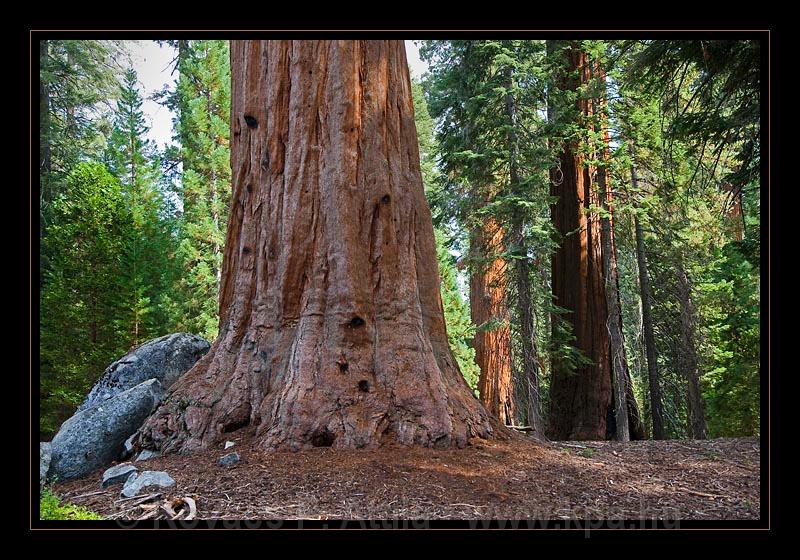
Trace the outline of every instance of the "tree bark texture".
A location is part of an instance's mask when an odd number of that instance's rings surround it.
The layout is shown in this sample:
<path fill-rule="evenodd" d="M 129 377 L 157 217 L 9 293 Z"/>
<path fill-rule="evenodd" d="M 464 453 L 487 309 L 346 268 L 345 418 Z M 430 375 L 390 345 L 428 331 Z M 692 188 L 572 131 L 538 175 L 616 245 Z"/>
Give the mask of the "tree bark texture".
<path fill-rule="evenodd" d="M 172 387 L 163 404 L 140 431 L 141 446 L 187 451 L 216 444 L 229 432 L 254 423 L 259 446 L 294 450 L 313 446 L 372 447 L 387 441 L 438 447 L 465 446 L 471 437 L 504 437 L 506 430 L 490 418 L 463 379 L 447 341 L 441 300 L 432 221 L 423 190 L 408 68 L 402 41 L 233 41 L 231 45 L 232 88 L 231 143 L 233 194 L 224 255 L 220 301 L 220 334 L 207 355 Z"/>
<path fill-rule="evenodd" d="M 600 187 L 606 182 L 605 171 L 588 165 L 581 154 L 578 141 L 566 142 L 559 159 L 559 168 L 551 170 L 551 194 L 559 199 L 551 208 L 551 221 L 563 240 L 552 259 L 552 287 L 555 305 L 569 310 L 562 318 L 569 324 L 575 337 L 574 346 L 593 364 L 574 368 L 554 363 L 550 392 L 549 438 L 560 440 L 603 440 L 616 430 L 607 423 L 615 401 L 612 394 L 614 367 L 612 359 L 616 354 L 619 373 L 625 380 L 624 391 L 631 439 L 641 439 L 644 434 L 633 394 L 622 342 L 618 290 L 608 295 L 604 259 L 612 268 L 609 280 L 616 288 L 618 279 L 613 275 L 616 260 L 613 239 L 613 221 L 608 219 L 608 238 L 604 256 L 602 222 L 596 211 L 589 208 L 610 207 L 609 200 L 601 200 L 601 191 L 593 182 L 594 175 L 602 176 Z M 567 59 L 567 72 L 560 85 L 567 91 L 577 91 L 579 87 L 588 84 L 592 76 L 586 53 L 573 43 L 565 52 Z M 578 112 L 581 119 L 587 121 L 593 110 L 590 100 L 578 98 Z M 609 331 L 609 298 L 618 305 L 612 305 L 611 328 L 617 335 L 615 342 L 616 353 L 612 355 L 612 338 Z M 557 318 L 553 325 L 555 335 Z"/>
<path fill-rule="evenodd" d="M 506 263 L 502 257 L 497 256 L 505 251 L 505 233 L 501 225 L 492 217 L 488 217 L 473 234 L 471 241 L 471 254 L 478 262 L 473 266 L 470 276 L 470 302 L 471 320 L 478 328 L 472 341 L 476 352 L 476 362 L 480 369 L 478 388 L 481 402 L 492 415 L 506 425 L 514 425 L 516 412 L 511 362 L 511 337 L 506 295 L 507 288 Z M 482 324 L 491 328 L 481 328 Z"/>

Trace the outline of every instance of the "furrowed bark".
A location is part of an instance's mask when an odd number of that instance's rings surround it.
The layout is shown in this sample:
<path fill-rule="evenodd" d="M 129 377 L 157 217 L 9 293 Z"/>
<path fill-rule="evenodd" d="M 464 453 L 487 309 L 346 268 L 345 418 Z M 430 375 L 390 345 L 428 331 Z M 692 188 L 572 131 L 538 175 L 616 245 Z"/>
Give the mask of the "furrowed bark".
<path fill-rule="evenodd" d="M 422 184 L 408 68 L 402 41 L 233 41 L 231 47 L 232 74 L 231 157 L 233 172 L 233 196 L 223 262 L 220 302 L 220 334 L 207 355 L 176 383 L 139 435 L 144 447 L 188 451 L 216 444 L 229 432 L 253 424 L 259 445 L 269 448 L 299 449 L 313 446 L 372 447 L 386 441 L 441 447 L 466 445 L 472 437 L 506 437 L 507 431 L 491 418 L 471 393 L 450 350 L 444 324 L 432 223 Z"/>
<path fill-rule="evenodd" d="M 554 364 L 551 385 L 551 404 L 549 434 L 552 439 L 605 439 L 609 434 L 607 422 L 610 408 L 615 401 L 612 397 L 612 380 L 615 369 L 621 381 L 617 384 L 627 406 L 618 408 L 629 425 L 630 437 L 636 439 L 643 437 L 643 431 L 627 368 L 621 331 L 621 318 L 619 314 L 618 279 L 615 275 L 616 259 L 613 237 L 613 220 L 608 221 L 608 237 L 604 251 L 602 220 L 592 208 L 605 207 L 608 203 L 605 190 L 602 195 L 592 179 L 595 169 L 586 162 L 581 154 L 578 139 L 564 144 L 559 160 L 559 168 L 551 170 L 551 195 L 559 197 L 551 209 L 552 223 L 563 239 L 552 260 L 552 287 L 555 304 L 569 311 L 563 318 L 569 325 L 576 340 L 574 346 L 593 364 L 574 368 L 558 363 Z M 588 84 L 592 76 L 587 55 L 573 42 L 565 51 L 568 72 L 562 77 L 561 86 L 565 91 L 578 91 L 580 87 Z M 594 111 L 590 100 L 579 98 L 577 102 L 578 113 L 582 123 L 588 122 Z M 607 180 L 601 169 L 598 173 L 602 184 Z M 550 54 L 555 52 L 555 44 L 548 46 Z M 557 319 L 553 323 L 554 335 Z"/>
<path fill-rule="evenodd" d="M 505 251 L 505 233 L 494 218 L 488 217 L 473 234 L 471 241 L 471 253 L 475 262 L 470 273 L 470 302 L 471 320 L 479 328 L 472 339 L 476 354 L 476 362 L 480 369 L 478 388 L 481 401 L 488 411 L 506 425 L 515 425 L 516 407 L 514 397 L 511 358 L 510 326 L 506 297 L 507 280 L 505 259 L 497 256 Z"/>
<path fill-rule="evenodd" d="M 549 438 L 559 440 L 601 440 L 606 438 L 606 423 L 608 408 L 611 401 L 611 377 L 608 332 L 606 328 L 606 309 L 599 222 L 596 213 L 587 212 L 590 206 L 599 206 L 599 199 L 591 184 L 590 172 L 579 152 L 577 142 L 567 142 L 561 154 L 559 170 L 551 170 L 551 195 L 558 197 L 557 201 L 551 208 L 552 224 L 562 237 L 562 242 L 552 257 L 552 288 L 555 304 L 570 311 L 563 318 L 569 325 L 575 338 L 574 346 L 594 364 L 573 369 L 559 363 L 554 364 L 550 392 Z M 566 52 L 568 75 L 561 81 L 564 90 L 576 90 L 580 84 L 588 82 L 587 55 L 573 44 Z M 586 114 L 588 110 L 585 100 L 579 100 L 580 114 Z M 554 318 L 553 325 L 554 330 L 558 319 Z"/>

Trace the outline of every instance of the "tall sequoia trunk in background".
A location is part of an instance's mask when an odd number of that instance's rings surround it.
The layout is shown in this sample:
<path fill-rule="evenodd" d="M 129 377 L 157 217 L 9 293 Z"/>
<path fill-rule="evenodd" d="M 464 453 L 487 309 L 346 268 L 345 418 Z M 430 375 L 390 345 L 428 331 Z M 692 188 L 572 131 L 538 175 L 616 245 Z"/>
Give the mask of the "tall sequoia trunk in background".
<path fill-rule="evenodd" d="M 601 224 L 599 214 L 588 209 L 604 206 L 597 186 L 592 184 L 593 170 L 584 162 L 577 140 L 564 144 L 558 169 L 551 170 L 551 193 L 558 200 L 551 208 L 552 224 L 561 236 L 562 242 L 552 258 L 552 288 L 555 305 L 569 310 L 561 319 L 568 323 L 575 338 L 574 345 L 592 364 L 573 367 L 563 363 L 554 363 L 550 391 L 549 435 L 552 439 L 599 440 L 608 438 L 614 430 L 607 422 L 613 411 L 612 383 L 613 367 L 608 322 L 609 318 Z M 568 70 L 560 82 L 565 91 L 575 91 L 589 83 L 591 76 L 587 55 L 573 42 L 565 52 Z M 624 375 L 627 379 L 626 402 L 631 435 L 635 440 L 644 436 L 625 364 Z M 591 103 L 586 99 L 578 99 L 578 110 L 581 120 L 591 115 Z M 609 250 L 606 256 L 611 263 L 614 258 L 613 237 L 609 231 Z M 554 54 L 556 45 L 548 43 L 548 51 Z M 554 318 L 553 325 L 555 338 L 558 319 Z"/>
<path fill-rule="evenodd" d="M 691 283 L 687 273 L 680 259 L 676 268 L 677 284 L 677 289 L 681 315 L 682 357 L 680 361 L 687 384 L 688 430 L 688 436 L 692 439 L 706 439 L 707 431 L 704 412 L 704 403 L 700 387 L 700 373 L 695 340 L 695 328 L 696 314 L 691 295 Z"/>
<path fill-rule="evenodd" d="M 386 441 L 441 447 L 465 445 L 471 437 L 498 437 L 507 431 L 491 419 L 464 381 L 448 344 L 440 295 L 433 227 L 422 184 L 409 74 L 402 41 L 314 41 L 233 41 L 231 47 L 232 86 L 231 147 L 233 194 L 223 263 L 219 335 L 208 354 L 171 388 L 163 403 L 140 430 L 141 447 L 188 451 L 216 444 L 230 432 L 250 424 L 257 425 L 256 437 L 261 447 L 295 449 L 314 446 L 371 447 Z"/>
<path fill-rule="evenodd" d="M 492 217 L 487 217 L 471 236 L 470 254 L 477 262 L 472 265 L 470 276 L 470 302 L 471 320 L 479 328 L 472 339 L 476 354 L 476 362 L 480 369 L 478 388 L 481 401 L 488 411 L 506 425 L 515 425 L 515 407 L 511 360 L 511 337 L 506 295 L 506 261 L 497 256 L 505 251 L 505 233 L 501 225 Z"/>
<path fill-rule="evenodd" d="M 562 242 L 552 257 L 552 288 L 555 305 L 569 310 L 563 318 L 570 326 L 575 337 L 574 346 L 594 364 L 573 369 L 559 363 L 553 363 L 550 395 L 549 438 L 559 440 L 600 440 L 606 438 L 606 423 L 608 408 L 611 401 L 611 376 L 608 332 L 605 325 L 606 309 L 600 238 L 600 224 L 596 214 L 585 212 L 590 205 L 599 206 L 597 194 L 591 187 L 589 170 L 580 154 L 577 142 L 565 143 L 559 158 L 560 174 L 555 170 L 551 170 L 551 195 L 559 198 L 551 209 L 551 218 L 554 227 L 562 237 Z M 575 44 L 565 51 L 567 59 L 567 74 L 562 81 L 563 90 L 576 91 L 580 85 L 588 82 L 587 56 Z M 580 114 L 586 114 L 588 108 L 585 100 L 579 100 Z M 554 330 L 558 319 L 553 318 Z"/>
<path fill-rule="evenodd" d="M 606 92 L 604 86 L 602 98 L 593 101 L 593 109 L 598 111 L 599 123 L 603 139 L 599 159 L 602 163 L 596 171 L 600 201 L 605 214 L 601 217 L 601 238 L 606 297 L 608 314 L 607 327 L 609 335 L 612 369 L 613 405 L 615 416 L 615 434 L 617 440 L 644 439 L 645 431 L 633 391 L 633 386 L 627 362 L 622 325 L 622 313 L 617 262 L 617 251 L 614 231 L 612 191 L 608 166 L 609 160 L 609 134 L 607 124 Z M 600 62 L 595 62 L 594 77 L 605 86 L 605 73 Z"/>

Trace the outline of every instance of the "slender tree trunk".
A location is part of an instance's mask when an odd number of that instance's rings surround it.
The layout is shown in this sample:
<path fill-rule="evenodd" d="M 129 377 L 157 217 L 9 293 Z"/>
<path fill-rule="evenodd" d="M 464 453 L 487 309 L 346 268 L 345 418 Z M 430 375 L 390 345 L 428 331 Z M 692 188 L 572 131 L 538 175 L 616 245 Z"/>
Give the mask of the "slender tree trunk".
<path fill-rule="evenodd" d="M 657 356 L 653 326 L 650 285 L 645 253 L 644 238 L 641 224 L 637 213 L 634 211 L 634 222 L 636 242 L 636 253 L 639 276 L 640 297 L 642 306 L 642 318 L 645 348 L 648 372 L 650 407 L 652 422 L 653 438 L 657 440 L 665 439 L 662 399 L 658 370 Z M 638 178 L 635 165 L 631 165 L 631 172 L 632 184 L 634 192 L 638 191 Z M 634 155 L 631 149 L 631 157 Z"/>
<path fill-rule="evenodd" d="M 221 272 L 221 255 L 222 249 L 216 238 L 220 228 L 219 219 L 219 198 L 216 168 L 212 166 L 209 180 L 210 184 L 210 200 L 208 201 L 212 212 L 212 220 L 214 236 L 212 242 L 214 268 L 213 272 L 216 279 L 216 291 L 219 295 L 222 277 Z M 210 89 L 206 89 L 206 110 L 210 118 L 213 114 L 212 95 Z"/>
<path fill-rule="evenodd" d="M 617 285 L 617 280 L 615 276 L 616 266 L 611 257 L 612 253 L 611 228 L 610 219 L 604 215 L 601 219 L 601 234 L 603 250 L 603 259 L 608 317 L 607 326 L 609 333 L 610 349 L 612 362 L 615 418 L 616 422 L 616 439 L 620 441 L 630 441 L 627 404 L 627 384 L 625 352 L 620 319 L 621 315 Z M 606 176 L 604 169 L 599 169 L 598 174 L 598 179 L 601 203 L 604 210 L 608 211 Z"/>
<path fill-rule="evenodd" d="M 139 432 L 143 447 L 185 451 L 215 445 L 231 431 L 256 424 L 255 437 L 262 447 L 296 449 L 314 446 L 369 447 L 388 441 L 438 447 L 465 446 L 470 438 L 506 436 L 507 430 L 489 416 L 464 381 L 448 343 L 442 309 L 432 221 L 423 190 L 408 68 L 402 41 L 233 41 L 231 45 L 232 89 L 231 147 L 233 194 L 223 262 L 219 336 L 206 356 L 174 385 L 160 407 Z"/>
<path fill-rule="evenodd" d="M 522 379 L 527 387 L 527 417 L 534 436 L 540 439 L 544 437 L 544 428 L 542 424 L 539 389 L 539 376 L 535 342 L 535 327 L 530 290 L 530 283 L 528 251 L 525 235 L 524 219 L 519 210 L 514 210 L 512 221 L 513 241 L 517 248 L 518 254 L 515 260 L 515 277 L 517 301 L 517 313 L 519 317 L 523 363 Z M 518 163 L 518 138 L 516 133 L 517 119 L 516 103 L 513 93 L 513 68 L 507 67 L 507 78 L 506 111 L 510 124 L 509 139 L 510 167 L 510 192 L 518 193 L 520 181 Z"/>
<path fill-rule="evenodd" d="M 528 422 L 534 436 L 540 439 L 544 437 L 544 428 L 541 414 L 539 372 L 539 367 L 535 342 L 535 322 L 530 287 L 530 280 L 527 260 L 516 260 L 515 273 L 518 311 L 519 315 L 524 378 L 527 388 L 527 416 Z M 514 229 L 515 237 L 521 252 L 524 251 L 527 255 L 527 248 L 521 226 L 521 221 Z"/>
<path fill-rule="evenodd" d="M 481 401 L 488 411 L 506 425 L 514 425 L 516 412 L 511 363 L 511 341 L 506 289 L 507 285 L 505 260 L 497 255 L 505 252 L 505 233 L 495 219 L 490 217 L 473 234 L 471 241 L 471 256 L 476 261 L 471 268 L 470 281 L 470 304 L 471 320 L 478 328 L 472 341 L 476 352 L 476 362 L 480 369 L 478 388 Z"/>
<path fill-rule="evenodd" d="M 130 164 L 130 186 L 131 208 L 133 212 L 133 256 L 132 260 L 133 274 L 133 298 L 132 300 L 134 312 L 133 337 L 133 346 L 138 346 L 139 342 L 140 318 L 138 261 L 139 257 L 138 244 L 140 234 L 138 221 L 136 213 L 140 203 L 139 190 L 137 184 L 137 173 L 135 153 L 135 133 L 131 129 L 129 149 Z"/>
<path fill-rule="evenodd" d="M 706 439 L 707 431 L 704 413 L 704 404 L 700 386 L 700 374 L 695 341 L 695 319 L 696 315 L 691 295 L 691 283 L 687 273 L 679 259 L 676 269 L 679 302 L 681 311 L 682 359 L 683 372 L 687 382 L 688 434 L 691 439 Z"/>

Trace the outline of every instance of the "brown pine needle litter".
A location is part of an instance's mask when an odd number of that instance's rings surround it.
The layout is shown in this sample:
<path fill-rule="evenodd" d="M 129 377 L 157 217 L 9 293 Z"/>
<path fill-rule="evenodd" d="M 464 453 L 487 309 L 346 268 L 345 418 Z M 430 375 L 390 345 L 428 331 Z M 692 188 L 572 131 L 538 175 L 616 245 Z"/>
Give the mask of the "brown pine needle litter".
<path fill-rule="evenodd" d="M 230 467 L 220 466 L 217 462 L 223 451 L 215 449 L 191 455 L 170 455 L 138 463 L 140 470 L 166 470 L 178 484 L 130 499 L 120 499 L 118 486 L 99 491 L 101 472 L 56 485 L 54 491 L 65 500 L 86 507 L 110 519 L 289 519 L 656 519 L 759 519 L 760 446 L 757 438 L 675 441 L 593 442 L 475 441 L 465 449 L 433 449 L 390 446 L 369 450 L 312 449 L 298 452 L 272 452 L 251 447 L 251 436 L 242 434 L 235 442 L 242 461 Z M 589 458 L 580 453 L 590 447 L 593 451 Z"/>

